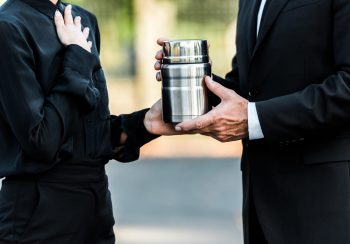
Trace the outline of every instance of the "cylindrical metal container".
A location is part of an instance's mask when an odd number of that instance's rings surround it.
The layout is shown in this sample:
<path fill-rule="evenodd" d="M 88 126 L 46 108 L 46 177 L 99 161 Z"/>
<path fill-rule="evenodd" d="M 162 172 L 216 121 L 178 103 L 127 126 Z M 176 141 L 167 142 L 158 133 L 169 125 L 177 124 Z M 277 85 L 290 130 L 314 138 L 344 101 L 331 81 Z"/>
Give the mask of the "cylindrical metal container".
<path fill-rule="evenodd" d="M 207 89 L 204 82 L 204 76 L 211 76 L 211 67 L 209 60 L 207 41 L 203 40 L 179 40 L 175 41 L 165 42 L 163 47 L 164 57 L 162 61 L 161 73 L 162 77 L 163 122 L 170 123 L 177 123 L 196 118 L 208 112 L 208 104 Z"/>

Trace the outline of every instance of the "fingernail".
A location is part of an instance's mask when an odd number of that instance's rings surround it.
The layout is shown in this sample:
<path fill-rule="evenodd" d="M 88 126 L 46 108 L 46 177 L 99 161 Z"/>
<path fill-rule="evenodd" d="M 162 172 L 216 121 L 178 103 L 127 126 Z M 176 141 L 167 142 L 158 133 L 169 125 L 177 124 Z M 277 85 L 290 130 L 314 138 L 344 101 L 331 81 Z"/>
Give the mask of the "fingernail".
<path fill-rule="evenodd" d="M 69 4 L 67 7 L 69 9 L 73 8 L 71 7 L 73 6 Z"/>
<path fill-rule="evenodd" d="M 55 16 L 59 16 L 59 12 L 60 13 L 57 9 L 55 12 Z"/>
<path fill-rule="evenodd" d="M 177 132 L 181 132 L 182 130 L 182 128 L 178 126 L 176 126 L 175 129 Z"/>

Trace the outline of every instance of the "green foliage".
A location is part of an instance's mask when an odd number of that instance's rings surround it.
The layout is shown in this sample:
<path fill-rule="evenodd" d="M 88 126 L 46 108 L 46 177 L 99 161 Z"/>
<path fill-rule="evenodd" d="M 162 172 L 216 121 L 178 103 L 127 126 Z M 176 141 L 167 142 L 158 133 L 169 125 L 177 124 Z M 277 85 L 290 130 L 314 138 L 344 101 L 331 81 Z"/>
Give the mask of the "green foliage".
<path fill-rule="evenodd" d="M 225 25 L 231 22 L 234 17 L 237 10 L 237 0 L 184 0 L 173 0 L 171 1 L 176 2 L 178 10 L 178 19 L 181 24 L 182 21 L 186 22 L 190 22 L 200 24 L 212 24 Z"/>
<path fill-rule="evenodd" d="M 113 30 L 118 32 L 116 36 L 119 42 L 126 43 L 131 42 L 134 38 L 134 15 L 133 0 L 101 0 L 97 1 L 79 0 L 71 0 L 70 2 L 78 4 L 83 6 L 91 11 L 97 15 L 102 31 L 104 32 Z"/>

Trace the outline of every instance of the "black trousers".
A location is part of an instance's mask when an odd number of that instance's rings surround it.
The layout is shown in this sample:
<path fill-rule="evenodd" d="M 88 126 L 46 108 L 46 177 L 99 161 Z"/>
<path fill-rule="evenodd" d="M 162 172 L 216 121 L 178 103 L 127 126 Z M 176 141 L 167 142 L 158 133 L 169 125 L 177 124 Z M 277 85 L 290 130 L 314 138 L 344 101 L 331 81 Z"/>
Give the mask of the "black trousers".
<path fill-rule="evenodd" d="M 33 177 L 23 177 L 9 178 L 4 180 L 0 194 L 0 243 L 13 244 L 91 244 L 115 244 L 115 239 L 113 230 L 114 222 L 110 194 L 108 187 L 108 181 L 103 169 L 92 168 L 88 170 L 76 168 L 73 169 L 69 166 L 49 173 L 44 175 Z"/>
<path fill-rule="evenodd" d="M 251 174 L 249 170 L 245 170 L 247 171 L 243 171 L 243 200 L 244 198 L 243 205 L 243 216 L 244 238 L 244 244 L 268 244 L 257 214 L 254 199 L 253 193 L 251 185 Z"/>

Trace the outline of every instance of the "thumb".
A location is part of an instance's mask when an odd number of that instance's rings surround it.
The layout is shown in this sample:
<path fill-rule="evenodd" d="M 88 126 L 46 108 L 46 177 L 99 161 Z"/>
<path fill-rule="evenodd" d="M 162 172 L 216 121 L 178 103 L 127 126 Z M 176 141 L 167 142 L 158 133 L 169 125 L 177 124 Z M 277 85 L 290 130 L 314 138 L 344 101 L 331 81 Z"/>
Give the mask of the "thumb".
<path fill-rule="evenodd" d="M 205 78 L 205 82 L 208 89 L 213 93 L 218 96 L 221 100 L 225 100 L 227 98 L 231 96 L 232 92 L 233 91 L 229 89 L 214 81 L 211 77 L 207 76 Z"/>

